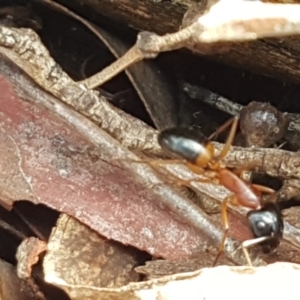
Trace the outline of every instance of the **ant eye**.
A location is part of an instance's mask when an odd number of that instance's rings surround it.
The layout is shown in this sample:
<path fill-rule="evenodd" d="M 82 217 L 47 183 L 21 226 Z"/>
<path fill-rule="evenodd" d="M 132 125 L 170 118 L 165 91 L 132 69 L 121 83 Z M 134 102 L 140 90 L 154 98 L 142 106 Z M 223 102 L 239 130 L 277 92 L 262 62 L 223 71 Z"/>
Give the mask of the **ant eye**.
<path fill-rule="evenodd" d="M 248 214 L 248 218 L 251 229 L 255 237 L 272 236 L 281 232 L 281 227 L 282 229 L 281 223 L 279 223 L 280 218 L 267 206 L 266 207 L 260 210 L 253 211 Z"/>
<path fill-rule="evenodd" d="M 256 222 L 258 223 L 256 224 L 258 229 L 260 230 L 264 230 L 266 227 L 266 223 L 263 221 L 258 221 L 260 222 Z"/>

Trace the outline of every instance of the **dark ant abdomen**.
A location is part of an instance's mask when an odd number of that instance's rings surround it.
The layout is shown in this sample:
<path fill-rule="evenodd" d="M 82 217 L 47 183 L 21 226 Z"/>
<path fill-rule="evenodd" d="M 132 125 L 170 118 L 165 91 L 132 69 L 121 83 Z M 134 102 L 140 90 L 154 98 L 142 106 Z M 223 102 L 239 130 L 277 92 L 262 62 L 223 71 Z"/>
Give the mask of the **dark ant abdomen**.
<path fill-rule="evenodd" d="M 163 150 L 169 155 L 184 159 L 192 163 L 196 162 L 199 156 L 206 152 L 205 144 L 207 143 L 207 139 L 197 130 L 185 128 L 172 128 L 164 130 L 160 133 L 158 137 L 158 141 Z"/>

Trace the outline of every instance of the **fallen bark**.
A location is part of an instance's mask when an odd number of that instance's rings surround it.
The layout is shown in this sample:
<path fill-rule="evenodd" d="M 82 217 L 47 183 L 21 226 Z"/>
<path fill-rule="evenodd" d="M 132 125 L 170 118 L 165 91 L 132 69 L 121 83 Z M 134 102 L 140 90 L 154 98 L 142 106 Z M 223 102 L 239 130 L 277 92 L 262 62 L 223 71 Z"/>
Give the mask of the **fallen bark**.
<path fill-rule="evenodd" d="M 199 4 L 195 5 L 195 1 L 187 0 L 169 2 L 161 1 L 139 1 L 135 4 L 131 1 L 127 0 L 117 1 L 97 1 L 89 0 L 77 1 L 60 0 L 59 2 L 81 14 L 84 10 L 86 18 L 100 24 L 104 16 L 108 17 L 124 26 L 130 27 L 142 31 L 150 31 L 162 35 L 169 33 L 178 31 L 183 23 L 188 23 L 205 8 L 206 1 L 202 0 Z M 219 45 L 213 47 L 204 55 L 210 58 L 221 62 L 286 81 L 300 82 L 300 55 L 299 40 L 297 36 L 292 38 L 265 39 L 244 43 L 225 43 L 226 52 L 219 53 Z M 199 48 L 193 50 L 203 55 L 203 49 Z M 299 1 L 280 1 L 283 3 L 299 3 Z M 93 12 L 92 17 L 89 12 Z M 83 11 L 82 6 L 85 8 Z"/>

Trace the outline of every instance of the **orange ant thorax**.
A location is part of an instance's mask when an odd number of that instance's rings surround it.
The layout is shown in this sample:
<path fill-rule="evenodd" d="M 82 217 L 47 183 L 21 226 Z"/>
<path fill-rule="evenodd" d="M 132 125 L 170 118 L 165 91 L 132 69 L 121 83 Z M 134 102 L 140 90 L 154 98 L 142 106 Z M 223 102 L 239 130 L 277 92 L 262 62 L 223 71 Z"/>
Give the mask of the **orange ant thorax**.
<path fill-rule="evenodd" d="M 215 153 L 213 145 L 209 142 L 205 144 L 201 152 L 200 151 L 195 161 L 194 160 L 194 164 L 200 167 L 202 167 L 204 168 L 210 165 L 213 160 Z"/>
<path fill-rule="evenodd" d="M 261 192 L 259 191 L 249 183 L 242 180 L 235 174 L 229 170 L 224 168 L 219 170 L 218 174 L 219 182 L 230 191 L 234 193 L 234 201 L 232 201 L 232 204 L 238 205 L 246 207 L 253 209 L 259 209 L 261 206 Z"/>

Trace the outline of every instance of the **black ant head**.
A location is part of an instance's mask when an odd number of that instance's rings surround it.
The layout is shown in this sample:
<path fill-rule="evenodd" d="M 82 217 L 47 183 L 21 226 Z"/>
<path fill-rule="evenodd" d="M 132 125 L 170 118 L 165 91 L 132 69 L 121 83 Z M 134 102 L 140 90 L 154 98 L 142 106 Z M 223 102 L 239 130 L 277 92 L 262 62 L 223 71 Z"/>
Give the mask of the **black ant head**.
<path fill-rule="evenodd" d="M 278 246 L 282 237 L 283 231 L 283 221 L 282 214 L 278 206 L 274 203 L 266 203 L 262 208 L 258 210 L 250 211 L 247 215 L 251 230 L 255 238 L 262 237 L 270 237 L 270 239 L 265 242 L 261 244 L 264 252 L 269 252 L 273 249 Z"/>
<path fill-rule="evenodd" d="M 210 161 L 213 154 L 211 150 L 206 149 L 207 144 L 207 140 L 198 130 L 186 128 L 172 128 L 164 130 L 160 133 L 158 137 L 158 141 L 163 150 L 168 154 L 172 156 L 176 156 L 178 158 L 184 159 L 190 162 L 195 163 L 200 155 L 209 156 L 207 159 L 208 163 Z"/>

